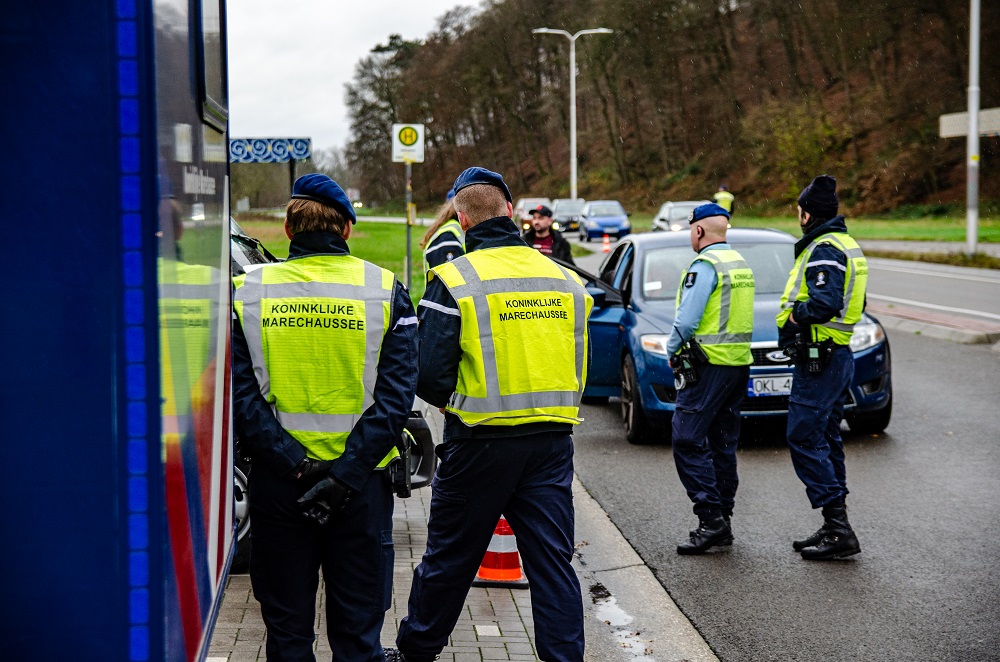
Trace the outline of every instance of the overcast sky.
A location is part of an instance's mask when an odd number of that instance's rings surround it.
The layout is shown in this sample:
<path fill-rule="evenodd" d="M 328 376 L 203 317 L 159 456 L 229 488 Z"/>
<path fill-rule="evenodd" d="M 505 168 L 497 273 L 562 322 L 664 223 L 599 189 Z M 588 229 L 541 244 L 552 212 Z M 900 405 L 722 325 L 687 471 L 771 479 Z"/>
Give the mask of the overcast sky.
<path fill-rule="evenodd" d="M 422 39 L 436 27 L 438 17 L 456 5 L 479 5 L 471 0 L 370 0 L 239 0 L 227 3 L 231 137 L 311 137 L 315 148 L 342 147 L 348 138 L 349 126 L 344 100 L 345 84 L 352 79 L 355 64 L 377 44 L 386 42 L 389 34 L 398 33 L 408 39 Z"/>

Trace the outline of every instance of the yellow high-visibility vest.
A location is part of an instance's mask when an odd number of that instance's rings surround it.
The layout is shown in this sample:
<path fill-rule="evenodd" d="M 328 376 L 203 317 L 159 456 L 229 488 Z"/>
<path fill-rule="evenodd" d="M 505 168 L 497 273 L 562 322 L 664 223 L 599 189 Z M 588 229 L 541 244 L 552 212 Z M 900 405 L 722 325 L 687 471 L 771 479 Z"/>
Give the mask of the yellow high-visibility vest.
<path fill-rule="evenodd" d="M 461 357 L 456 388 L 446 408 L 469 426 L 482 424 L 510 426 L 538 422 L 580 423 L 579 404 L 586 381 L 589 345 L 587 322 L 593 303 L 580 278 L 528 246 L 480 249 L 431 270 L 445 285 L 457 303 L 461 319 Z"/>
<path fill-rule="evenodd" d="M 372 404 L 381 347 L 390 322 L 393 273 L 349 255 L 313 255 L 262 267 L 235 278 L 235 308 L 246 337 L 255 373 L 262 394 L 271 405 L 280 424 L 305 447 L 310 458 L 332 461 L 343 454 L 348 436 L 359 419 Z M 383 467 L 399 452 L 394 448 L 379 466 Z"/>
<path fill-rule="evenodd" d="M 424 253 L 424 272 L 429 282 L 431 276 L 430 271 L 431 268 L 427 258 L 428 251 L 435 240 L 444 234 L 451 234 L 454 238 L 449 238 L 438 246 L 432 247 L 435 249 L 449 247 L 460 248 L 463 254 L 465 253 L 464 233 L 458 220 L 452 219 L 445 222 L 432 236 L 426 246 Z"/>
<path fill-rule="evenodd" d="M 792 313 L 795 301 L 808 301 L 808 288 L 805 281 L 807 268 L 816 264 L 811 260 L 812 252 L 821 244 L 829 244 L 840 250 L 848 257 L 844 282 L 844 306 L 837 317 L 821 325 L 812 325 L 812 340 L 817 342 L 829 339 L 840 345 L 849 345 L 855 324 L 860 321 L 863 313 L 868 277 L 867 262 L 860 247 L 854 239 L 845 233 L 827 233 L 819 237 L 805 248 L 795 261 L 781 299 L 781 309 L 776 317 L 779 328 L 783 327 Z M 843 265 L 834 263 L 827 265 L 832 268 L 845 269 Z"/>
<path fill-rule="evenodd" d="M 713 197 L 714 202 L 731 213 L 733 208 L 733 204 L 735 197 L 733 194 L 727 191 L 718 191 Z"/>
<path fill-rule="evenodd" d="M 693 259 L 686 272 L 698 261 L 702 260 L 712 265 L 717 275 L 717 283 L 710 296 L 694 336 L 713 365 L 739 366 L 753 364 L 750 347 L 753 328 L 755 283 L 752 271 L 740 253 L 732 249 L 712 249 L 699 254 Z M 680 306 L 683 287 L 683 277 L 677 293 L 676 306 Z"/>

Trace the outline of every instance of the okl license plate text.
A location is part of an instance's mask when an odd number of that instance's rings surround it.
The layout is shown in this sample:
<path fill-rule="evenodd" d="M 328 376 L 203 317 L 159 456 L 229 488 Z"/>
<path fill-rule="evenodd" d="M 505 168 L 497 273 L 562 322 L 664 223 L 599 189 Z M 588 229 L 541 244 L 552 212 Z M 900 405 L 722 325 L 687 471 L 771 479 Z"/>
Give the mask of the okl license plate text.
<path fill-rule="evenodd" d="M 748 385 L 748 397 L 773 396 L 785 396 L 790 395 L 793 378 L 793 374 L 780 374 L 763 377 L 754 377 L 749 380 Z"/>

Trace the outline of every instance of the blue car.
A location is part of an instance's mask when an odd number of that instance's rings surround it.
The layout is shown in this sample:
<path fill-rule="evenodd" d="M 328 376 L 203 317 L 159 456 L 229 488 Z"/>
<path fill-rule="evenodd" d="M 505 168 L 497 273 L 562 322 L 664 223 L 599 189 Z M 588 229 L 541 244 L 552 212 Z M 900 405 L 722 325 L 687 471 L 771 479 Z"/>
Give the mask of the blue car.
<path fill-rule="evenodd" d="M 583 399 L 588 402 L 606 402 L 609 397 L 620 396 L 627 439 L 631 444 L 668 439 L 676 392 L 665 349 L 674 318 L 676 293 L 680 277 L 694 256 L 687 233 L 653 233 L 634 236 L 618 244 L 601 265 L 597 277 L 577 269 L 595 300 L 589 324 L 593 356 Z M 742 410 L 743 417 L 775 417 L 786 416 L 794 366 L 777 345 L 778 331 L 775 319 L 786 280 L 792 267 L 795 238 L 777 230 L 733 229 L 727 234 L 730 244 L 743 255 L 754 271 L 756 283 L 755 324 L 752 340 L 753 365 Z M 844 415 L 853 432 L 881 433 L 890 422 L 892 397 L 889 342 L 879 321 L 866 314 L 856 327 L 850 344 L 854 352 L 855 372 Z"/>
<path fill-rule="evenodd" d="M 600 200 L 596 201 L 588 201 L 584 207 L 580 216 L 579 227 L 579 233 L 580 241 L 590 241 L 594 239 L 602 239 L 605 234 L 611 237 L 621 238 L 631 234 L 631 224 L 627 213 L 619 201 L 613 200 Z"/>

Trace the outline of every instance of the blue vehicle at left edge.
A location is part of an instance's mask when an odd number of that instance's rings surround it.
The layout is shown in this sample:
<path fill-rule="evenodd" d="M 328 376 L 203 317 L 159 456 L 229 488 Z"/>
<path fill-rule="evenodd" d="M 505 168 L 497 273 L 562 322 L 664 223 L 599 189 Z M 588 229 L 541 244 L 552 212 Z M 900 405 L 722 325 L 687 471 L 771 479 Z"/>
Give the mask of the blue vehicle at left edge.
<path fill-rule="evenodd" d="M 42 3 L 10 2 L 0 12 L 0 123 L 5 128 L 0 178 L 8 221 L 0 226 L 6 250 L 5 314 L 0 333 L 3 366 L 3 443 L 0 447 L 0 484 L 4 498 L 0 577 L 6 609 L 0 623 L 0 660 L 191 661 L 205 659 L 235 548 L 233 436 L 230 420 L 230 332 L 231 314 L 228 116 L 225 1 L 221 0 L 99 0 L 92 2 L 51 1 Z"/>
<path fill-rule="evenodd" d="M 673 375 L 665 351 L 674 316 L 677 287 L 682 274 L 694 256 L 687 233 L 651 233 L 631 237 L 618 244 L 601 265 L 597 276 L 575 269 L 585 280 L 596 301 L 589 322 L 591 341 L 591 365 L 584 394 L 585 402 L 606 402 L 609 397 L 620 396 L 626 437 L 633 444 L 669 439 L 669 425 L 676 397 Z M 752 341 L 753 364 L 742 409 L 743 417 L 776 417 L 786 415 L 794 365 L 777 347 L 778 331 L 775 320 L 784 286 L 793 262 L 794 237 L 775 230 L 731 229 L 728 234 L 729 244 L 742 253 L 754 272 L 756 281 L 755 324 Z M 892 394 L 889 341 L 880 323 L 867 313 L 855 329 L 851 344 L 854 353 L 855 373 L 846 404 L 845 418 L 854 432 L 875 433 L 885 430 L 891 418 Z"/>

